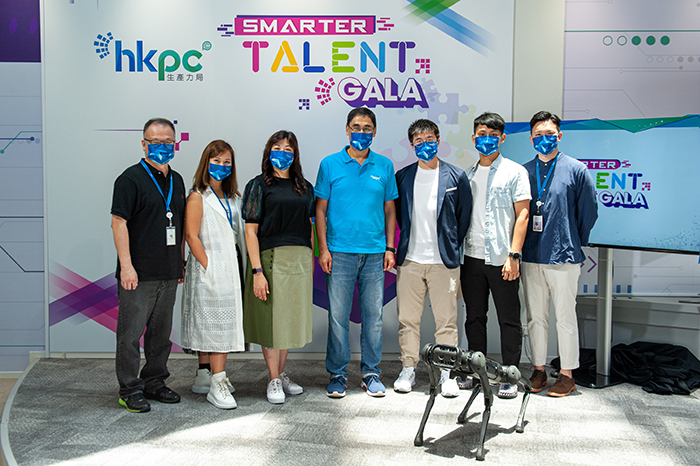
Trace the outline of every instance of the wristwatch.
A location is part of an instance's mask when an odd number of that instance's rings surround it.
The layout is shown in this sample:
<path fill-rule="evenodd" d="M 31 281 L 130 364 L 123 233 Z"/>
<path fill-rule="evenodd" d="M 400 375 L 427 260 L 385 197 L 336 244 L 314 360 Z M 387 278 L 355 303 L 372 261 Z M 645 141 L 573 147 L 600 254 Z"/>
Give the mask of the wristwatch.
<path fill-rule="evenodd" d="M 396 248 L 390 247 L 387 246 L 386 248 L 386 252 L 391 252 L 395 254 L 396 254 Z"/>
<path fill-rule="evenodd" d="M 263 268 L 253 268 L 252 271 L 253 275 L 255 275 L 263 272 Z"/>
<path fill-rule="evenodd" d="M 520 261 L 522 257 L 520 253 L 518 252 L 509 252 L 509 257 L 515 260 Z"/>

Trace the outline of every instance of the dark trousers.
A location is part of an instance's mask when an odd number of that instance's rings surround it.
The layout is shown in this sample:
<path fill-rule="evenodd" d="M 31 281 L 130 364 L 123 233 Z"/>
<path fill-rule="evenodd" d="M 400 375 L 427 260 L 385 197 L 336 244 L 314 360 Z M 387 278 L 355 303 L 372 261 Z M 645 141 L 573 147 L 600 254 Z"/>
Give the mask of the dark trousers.
<path fill-rule="evenodd" d="M 125 290 L 119 283 L 118 288 L 119 307 L 116 339 L 116 372 L 120 387 L 119 396 L 123 397 L 146 391 L 152 392 L 164 386 L 169 373 L 166 367 L 172 344 L 170 338 L 172 327 L 173 308 L 176 298 L 177 280 L 165 280 L 163 281 L 140 281 L 135 290 Z M 139 376 L 140 356 L 139 339 L 144 334 L 144 351 L 146 362 Z"/>
<path fill-rule="evenodd" d="M 487 316 L 489 300 L 489 291 L 492 293 L 500 328 L 501 349 L 503 364 L 519 366 L 522 347 L 522 327 L 520 313 L 520 303 L 518 294 L 519 280 L 507 281 L 502 278 L 502 266 L 485 265 L 485 261 L 465 256 L 460 272 L 461 284 L 466 310 L 466 316 L 465 329 L 468 341 L 469 350 L 480 351 L 486 354 L 487 348 Z"/>

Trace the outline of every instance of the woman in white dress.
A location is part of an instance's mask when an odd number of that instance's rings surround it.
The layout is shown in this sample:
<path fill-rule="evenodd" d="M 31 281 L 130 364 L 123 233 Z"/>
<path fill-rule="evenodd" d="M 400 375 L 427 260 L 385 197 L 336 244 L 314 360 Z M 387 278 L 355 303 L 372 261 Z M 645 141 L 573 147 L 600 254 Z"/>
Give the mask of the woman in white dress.
<path fill-rule="evenodd" d="M 232 395 L 233 390 L 225 371 L 227 352 L 244 351 L 242 300 L 242 282 L 238 255 L 243 262 L 246 249 L 243 222 L 241 215 L 241 196 L 238 191 L 233 148 L 223 140 L 214 140 L 204 150 L 193 181 L 193 188 L 188 197 L 185 215 L 185 239 L 190 249 L 186 269 L 182 313 L 182 347 L 187 352 L 197 352 L 200 366 L 192 390 L 197 393 L 207 393 L 207 400 L 220 409 L 232 409 L 238 405 Z"/>

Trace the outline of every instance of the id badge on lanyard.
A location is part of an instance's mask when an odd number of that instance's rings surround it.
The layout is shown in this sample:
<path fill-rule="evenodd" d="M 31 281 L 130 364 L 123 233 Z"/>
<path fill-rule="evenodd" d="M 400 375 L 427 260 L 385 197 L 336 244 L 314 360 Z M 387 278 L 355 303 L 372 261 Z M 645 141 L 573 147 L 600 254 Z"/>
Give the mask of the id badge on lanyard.
<path fill-rule="evenodd" d="M 173 226 L 172 219 L 173 215 L 170 209 L 170 205 L 173 191 L 173 177 L 170 173 L 170 187 L 168 197 L 166 199 L 161 189 L 150 170 L 148 168 L 142 159 L 141 163 L 144 168 L 151 178 L 162 197 L 165 203 L 166 209 L 166 217 L 168 220 L 168 225 L 166 228 L 166 246 L 176 246 L 177 243 L 176 238 L 176 227 Z"/>
<path fill-rule="evenodd" d="M 533 215 L 533 231 L 536 232 L 543 232 L 543 216 L 541 215 Z"/>
<path fill-rule="evenodd" d="M 541 199 L 544 193 L 545 188 L 548 182 L 558 158 L 558 153 L 545 177 L 544 184 L 542 184 L 540 176 L 539 163 L 537 156 L 535 158 L 536 170 L 536 174 L 538 185 L 538 198 L 536 202 L 537 212 L 533 217 L 532 227 L 534 232 L 543 232 L 543 225 L 544 221 L 543 217 L 540 213 L 540 208 L 543 204 Z"/>
<path fill-rule="evenodd" d="M 169 211 L 165 214 L 169 221 L 169 225 L 166 229 L 166 246 L 176 246 L 176 228 L 172 224 L 172 212 Z"/>

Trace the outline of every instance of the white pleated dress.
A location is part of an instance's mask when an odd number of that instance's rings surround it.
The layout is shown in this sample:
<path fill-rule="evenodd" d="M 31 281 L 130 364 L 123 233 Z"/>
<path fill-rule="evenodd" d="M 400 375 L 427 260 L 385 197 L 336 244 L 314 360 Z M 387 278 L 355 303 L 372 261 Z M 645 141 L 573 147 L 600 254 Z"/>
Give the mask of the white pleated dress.
<path fill-rule="evenodd" d="M 243 315 L 241 281 L 236 249 L 237 244 L 241 252 L 244 265 L 246 251 L 243 222 L 241 214 L 241 198 L 229 199 L 233 220 L 233 230 L 229 224 L 226 213 L 222 205 L 226 206 L 226 201 L 222 199 L 220 203 L 211 189 L 202 194 L 203 211 L 199 236 L 208 258 L 208 265 L 206 271 L 190 251 L 187 263 L 182 304 L 181 346 L 186 350 L 195 351 L 224 353 L 244 350 Z"/>

